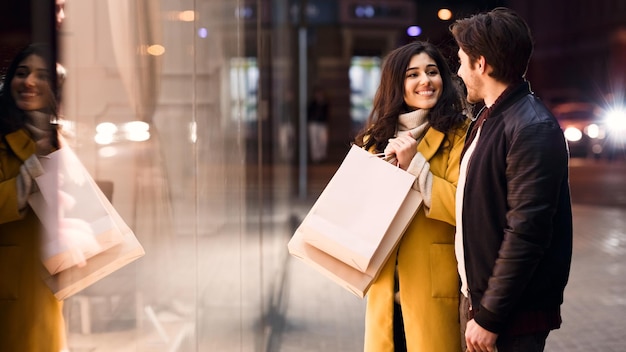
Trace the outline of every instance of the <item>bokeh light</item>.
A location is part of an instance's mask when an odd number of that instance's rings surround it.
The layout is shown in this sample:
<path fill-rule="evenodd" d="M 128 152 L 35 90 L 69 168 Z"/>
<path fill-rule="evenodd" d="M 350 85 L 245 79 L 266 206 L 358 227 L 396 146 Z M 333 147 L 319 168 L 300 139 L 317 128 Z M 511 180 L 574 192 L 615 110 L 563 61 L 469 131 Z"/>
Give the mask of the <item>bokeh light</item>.
<path fill-rule="evenodd" d="M 411 26 L 407 28 L 407 35 L 412 36 L 410 37 L 415 37 L 419 36 L 422 32 L 422 29 L 418 26 Z"/>
<path fill-rule="evenodd" d="M 452 17 L 452 13 L 449 9 L 443 8 L 438 11 L 438 18 L 445 21 L 450 20 Z"/>
<path fill-rule="evenodd" d="M 195 19 L 195 11 L 191 10 L 185 10 L 187 11 L 182 11 L 178 13 L 178 17 L 177 15 L 179 21 L 188 22 L 193 22 Z"/>
<path fill-rule="evenodd" d="M 198 29 L 198 36 L 201 38 L 207 38 L 208 34 L 208 32 L 207 28 L 203 27 L 202 27 Z"/>
<path fill-rule="evenodd" d="M 164 46 L 156 44 L 152 45 L 151 45 L 146 49 L 147 53 L 153 56 L 159 56 L 164 54 L 165 50 Z"/>

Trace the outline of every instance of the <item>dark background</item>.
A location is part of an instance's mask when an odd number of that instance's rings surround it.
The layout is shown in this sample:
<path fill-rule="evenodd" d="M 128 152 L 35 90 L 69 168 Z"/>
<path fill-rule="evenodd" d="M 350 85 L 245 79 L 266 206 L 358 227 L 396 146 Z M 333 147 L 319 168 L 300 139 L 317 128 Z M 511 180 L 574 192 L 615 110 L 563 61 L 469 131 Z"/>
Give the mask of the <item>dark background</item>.
<path fill-rule="evenodd" d="M 0 72 L 3 74 L 11 59 L 21 47 L 23 47 L 31 41 L 31 23 L 30 19 L 31 15 L 31 6 L 30 1 L 8 1 L 3 3 L 0 13 Z"/>
<path fill-rule="evenodd" d="M 547 99 L 584 99 L 599 100 L 617 90 L 623 90 L 626 71 L 626 0 L 472 0 L 453 0 L 431 1 L 415 0 L 415 21 L 424 31 L 418 39 L 427 40 L 439 44 L 444 51 L 452 52 L 456 50 L 447 29 L 454 19 L 467 16 L 499 6 L 508 6 L 519 12 L 528 22 L 535 38 L 535 51 L 529 67 L 528 77 L 536 92 Z M 54 0 L 4 0 L 0 13 L 0 74 L 4 70 L 10 60 L 18 50 L 33 41 L 49 41 L 56 51 L 56 35 L 54 25 Z M 437 18 L 437 10 L 443 7 L 451 9 L 455 17 L 449 21 L 442 21 Z"/>
<path fill-rule="evenodd" d="M 3 0 L 0 10 L 0 75 L 4 75 L 5 71 L 11 60 L 17 52 L 32 42 L 42 42 L 50 44 L 53 51 L 56 52 L 57 45 L 55 25 L 54 0 Z"/>

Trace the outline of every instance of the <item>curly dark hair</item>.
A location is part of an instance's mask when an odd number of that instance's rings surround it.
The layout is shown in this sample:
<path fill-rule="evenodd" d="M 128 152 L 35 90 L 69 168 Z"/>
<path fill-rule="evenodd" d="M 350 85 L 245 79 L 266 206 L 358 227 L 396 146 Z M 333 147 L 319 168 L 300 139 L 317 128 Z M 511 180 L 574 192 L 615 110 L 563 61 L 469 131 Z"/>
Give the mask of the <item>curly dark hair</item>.
<path fill-rule="evenodd" d="M 428 115 L 429 124 L 437 130 L 445 133 L 461 125 L 467 117 L 463 115 L 466 104 L 462 93 L 462 84 L 458 77 L 452 73 L 446 61 L 440 51 L 431 42 L 415 41 L 398 48 L 389 53 L 384 60 L 381 73 L 381 81 L 374 98 L 373 107 L 365 127 L 356 135 L 355 144 L 368 150 L 374 147 L 377 152 L 382 152 L 386 146 L 389 139 L 393 137 L 396 131 L 399 115 L 411 111 L 404 101 L 404 91 L 405 73 L 412 57 L 424 52 L 434 60 L 438 67 L 443 83 L 443 91 L 435 106 L 430 111 Z"/>
<path fill-rule="evenodd" d="M 56 72 L 53 68 L 56 61 L 52 59 L 53 55 L 49 45 L 41 43 L 35 43 L 27 46 L 16 55 L 8 67 L 0 88 L 0 134 L 3 136 L 24 127 L 26 120 L 24 111 L 18 108 L 14 99 L 11 93 L 11 83 L 15 76 L 19 65 L 23 60 L 32 55 L 40 56 L 47 64 L 51 73 Z M 52 99 L 48 109 L 51 114 L 56 115 L 57 111 L 57 105 L 56 100 Z M 54 87 L 53 74 L 49 74 L 50 79 L 49 84 L 51 90 Z"/>

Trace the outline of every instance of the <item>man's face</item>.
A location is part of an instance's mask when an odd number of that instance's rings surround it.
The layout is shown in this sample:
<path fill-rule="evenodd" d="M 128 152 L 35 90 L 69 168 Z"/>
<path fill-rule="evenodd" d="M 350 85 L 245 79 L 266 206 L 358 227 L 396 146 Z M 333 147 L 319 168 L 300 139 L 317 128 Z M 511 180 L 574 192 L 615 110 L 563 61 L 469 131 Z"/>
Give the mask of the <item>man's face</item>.
<path fill-rule="evenodd" d="M 55 0 L 55 6 L 56 22 L 56 26 L 57 30 L 60 30 L 62 24 L 65 18 L 64 8 L 66 0 Z"/>
<path fill-rule="evenodd" d="M 457 74 L 464 81 L 467 91 L 467 102 L 474 104 L 483 101 L 483 97 L 481 91 L 483 86 L 479 71 L 477 70 L 476 61 L 472 63 L 468 55 L 461 49 L 459 49 L 458 53 L 460 64 Z"/>

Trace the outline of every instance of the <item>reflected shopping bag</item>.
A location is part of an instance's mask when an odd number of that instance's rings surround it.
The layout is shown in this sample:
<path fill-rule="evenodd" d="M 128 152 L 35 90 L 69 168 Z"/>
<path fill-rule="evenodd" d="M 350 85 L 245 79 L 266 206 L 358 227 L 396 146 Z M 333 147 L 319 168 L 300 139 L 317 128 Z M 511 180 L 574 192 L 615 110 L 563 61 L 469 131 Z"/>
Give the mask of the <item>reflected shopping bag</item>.
<path fill-rule="evenodd" d="M 363 297 L 396 246 L 422 203 L 421 193 L 411 189 L 416 177 L 356 146 L 352 147 L 343 162 L 300 225 L 288 245 L 290 253 L 318 270 L 359 297 Z M 375 200 L 375 205 L 370 203 Z"/>
<path fill-rule="evenodd" d="M 47 272 L 42 272 L 44 280 L 53 292 L 55 296 L 58 300 L 63 300 L 77 293 L 134 261 L 145 255 L 145 251 L 133 232 L 113 207 L 104 194 L 98 189 L 98 198 L 106 207 L 115 229 L 122 239 L 119 243 L 89 258 L 84 266 L 75 266 L 71 267 L 52 275 Z"/>
<path fill-rule="evenodd" d="M 123 235 L 115 224 L 113 214 L 114 210 L 109 201 L 101 196 L 102 192 L 70 147 L 65 146 L 40 159 L 45 173 L 34 180 L 40 190 L 29 197 L 29 204 L 40 220 L 43 226 L 41 255 L 43 264 L 51 275 L 75 266 L 84 265 L 87 259 L 122 242 Z"/>
<path fill-rule="evenodd" d="M 145 253 L 143 248 L 131 230 L 126 226 L 120 230 L 123 234 L 123 239 L 121 243 L 106 250 L 88 259 L 86 265 L 81 267 L 76 266 L 69 268 L 54 275 L 49 275 L 47 272 L 43 273 L 44 280 L 55 296 L 59 300 L 64 300 L 79 292 L 142 257 Z"/>

